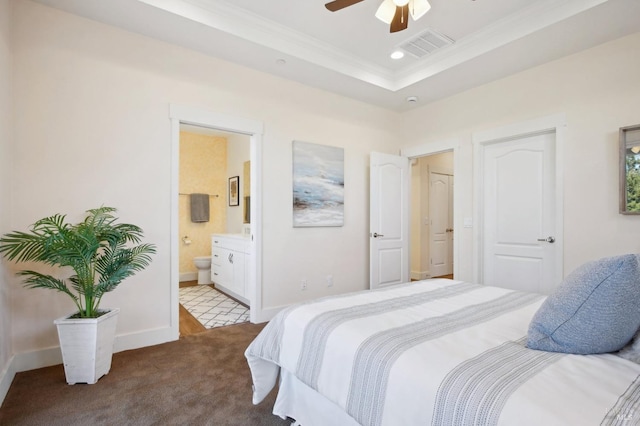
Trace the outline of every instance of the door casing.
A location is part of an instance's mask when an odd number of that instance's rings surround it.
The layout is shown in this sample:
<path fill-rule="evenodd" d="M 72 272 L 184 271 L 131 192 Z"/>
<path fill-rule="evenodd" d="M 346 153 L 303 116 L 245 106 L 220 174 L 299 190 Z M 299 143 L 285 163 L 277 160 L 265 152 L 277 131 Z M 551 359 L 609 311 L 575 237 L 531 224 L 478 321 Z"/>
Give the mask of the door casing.
<path fill-rule="evenodd" d="M 179 208 L 178 199 L 180 124 L 187 124 L 248 135 L 250 139 L 250 176 L 261 177 L 262 159 L 262 141 L 264 124 L 259 121 L 221 114 L 198 108 L 174 104 L 169 105 L 169 116 L 171 123 L 171 217 L 170 221 L 171 265 L 170 303 L 171 303 L 170 325 L 172 337 L 177 340 L 179 336 L 179 247 L 178 222 Z M 252 218 L 250 226 L 251 230 L 249 259 L 248 298 L 250 302 L 250 322 L 255 323 L 263 322 L 269 319 L 262 306 L 262 184 L 261 179 L 253 178 L 250 185 L 251 199 L 250 209 Z"/>
<path fill-rule="evenodd" d="M 562 148 L 565 139 L 566 121 L 563 114 L 557 114 L 523 122 L 516 123 L 502 127 L 474 133 L 471 138 L 474 148 L 474 220 L 475 226 L 473 230 L 474 240 L 473 270 L 474 282 L 482 284 L 484 251 L 483 208 L 483 196 L 482 177 L 484 172 L 483 157 L 485 147 L 491 144 L 498 143 L 519 139 L 532 135 L 548 132 L 555 132 L 555 173 L 556 181 L 555 204 L 556 252 L 554 278 L 554 285 L 560 283 L 563 277 L 563 197 Z"/>

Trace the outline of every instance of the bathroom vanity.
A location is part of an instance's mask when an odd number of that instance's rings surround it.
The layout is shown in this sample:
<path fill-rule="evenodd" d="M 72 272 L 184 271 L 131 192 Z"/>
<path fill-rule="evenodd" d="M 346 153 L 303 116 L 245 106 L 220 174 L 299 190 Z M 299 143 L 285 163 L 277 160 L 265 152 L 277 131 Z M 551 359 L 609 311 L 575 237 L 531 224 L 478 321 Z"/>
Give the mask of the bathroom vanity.
<path fill-rule="evenodd" d="M 247 292 L 247 283 L 249 276 L 248 270 L 249 262 L 249 241 L 246 236 L 239 234 L 212 234 L 212 241 L 211 272 L 211 278 L 214 283 L 216 288 L 243 303 L 249 306 L 249 298 Z"/>

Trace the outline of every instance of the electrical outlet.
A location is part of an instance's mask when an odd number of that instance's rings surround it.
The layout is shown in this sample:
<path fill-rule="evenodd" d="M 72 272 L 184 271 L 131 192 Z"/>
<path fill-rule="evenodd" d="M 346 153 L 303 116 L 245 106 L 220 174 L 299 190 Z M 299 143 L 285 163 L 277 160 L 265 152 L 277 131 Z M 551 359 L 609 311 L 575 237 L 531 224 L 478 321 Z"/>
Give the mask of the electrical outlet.
<path fill-rule="evenodd" d="M 307 288 L 307 281 L 308 280 L 304 279 L 302 281 L 301 279 L 301 284 L 300 286 L 302 291 L 306 290 Z"/>
<path fill-rule="evenodd" d="M 333 285 L 333 276 L 331 275 L 327 275 L 326 279 L 327 283 L 327 287 L 332 287 Z"/>

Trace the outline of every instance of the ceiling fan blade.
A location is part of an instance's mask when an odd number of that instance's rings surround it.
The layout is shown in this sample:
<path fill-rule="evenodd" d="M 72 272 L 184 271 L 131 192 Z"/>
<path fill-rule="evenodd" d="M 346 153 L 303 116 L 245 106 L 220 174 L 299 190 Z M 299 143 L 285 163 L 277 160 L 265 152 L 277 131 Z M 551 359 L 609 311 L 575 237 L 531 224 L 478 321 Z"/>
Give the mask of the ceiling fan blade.
<path fill-rule="evenodd" d="M 396 10 L 396 6 L 393 0 L 384 0 L 379 7 L 376 12 L 375 16 L 379 19 L 384 22 L 388 25 L 390 25 L 395 15 Z"/>
<path fill-rule="evenodd" d="M 428 0 L 414 0 L 409 4 L 411 5 L 410 12 L 413 19 L 415 22 L 419 19 L 431 9 L 431 5 L 429 4 Z"/>
<path fill-rule="evenodd" d="M 392 33 L 401 31 L 407 28 L 408 26 L 409 9 L 408 4 L 404 6 L 397 6 L 395 15 L 391 23 L 390 28 L 390 32 Z"/>
<path fill-rule="evenodd" d="M 329 11 L 334 12 L 363 1 L 364 0 L 335 0 L 325 4 L 325 6 Z"/>

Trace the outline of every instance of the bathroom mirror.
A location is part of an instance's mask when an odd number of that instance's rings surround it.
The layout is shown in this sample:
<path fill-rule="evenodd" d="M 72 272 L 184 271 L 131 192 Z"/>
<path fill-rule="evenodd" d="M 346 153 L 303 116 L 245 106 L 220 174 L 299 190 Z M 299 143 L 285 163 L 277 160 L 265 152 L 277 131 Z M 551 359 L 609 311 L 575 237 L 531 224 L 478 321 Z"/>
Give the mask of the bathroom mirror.
<path fill-rule="evenodd" d="M 619 146 L 620 172 L 619 185 L 620 189 L 619 204 L 619 210 L 621 214 L 634 215 L 640 215 L 640 125 L 624 127 L 619 129 Z"/>
<path fill-rule="evenodd" d="M 250 187 L 251 189 L 250 180 L 250 161 L 246 161 L 243 165 L 243 175 L 244 181 L 243 185 L 244 203 L 243 202 L 244 208 L 244 223 L 246 224 L 250 223 Z"/>

